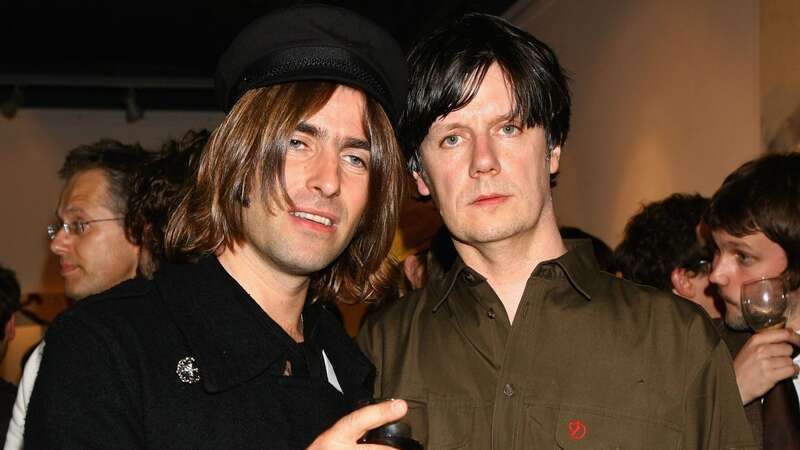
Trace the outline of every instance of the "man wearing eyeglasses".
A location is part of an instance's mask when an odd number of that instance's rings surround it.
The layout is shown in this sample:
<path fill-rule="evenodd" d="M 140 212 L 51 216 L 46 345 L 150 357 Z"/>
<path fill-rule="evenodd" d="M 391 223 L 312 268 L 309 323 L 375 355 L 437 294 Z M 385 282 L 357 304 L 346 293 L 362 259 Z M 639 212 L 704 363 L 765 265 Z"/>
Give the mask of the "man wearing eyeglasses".
<path fill-rule="evenodd" d="M 728 176 L 713 197 L 704 218 L 709 237 L 715 248 L 712 271 L 708 279 L 716 286 L 725 304 L 725 322 L 732 329 L 745 331 L 750 329 L 743 317 L 740 304 L 742 285 L 750 281 L 766 278 L 782 278 L 789 290 L 797 291 L 800 286 L 800 152 L 768 155 L 746 163 Z M 800 421 L 796 394 L 799 357 L 792 361 L 792 356 L 800 345 L 800 335 L 796 334 L 800 323 L 790 321 L 784 329 L 766 330 L 753 335 L 735 354 L 734 367 L 743 404 L 762 403 L 763 433 L 764 448 L 798 448 L 800 441 L 791 441 L 791 434 L 772 435 L 774 431 L 794 429 L 794 438 L 800 437 Z M 786 407 L 777 414 L 778 418 L 791 418 L 786 424 L 775 424 L 767 407 L 778 404 L 773 397 L 780 390 L 785 394 L 777 397 Z M 790 384 L 791 377 L 795 378 L 795 389 Z"/>
<path fill-rule="evenodd" d="M 58 223 L 48 227 L 48 234 L 51 240 L 50 250 L 59 257 L 60 272 L 64 279 L 66 297 L 78 300 L 90 295 L 104 291 L 120 282 L 135 277 L 139 254 L 139 247 L 130 242 L 126 237 L 123 225 L 127 200 L 130 190 L 130 178 L 146 159 L 146 153 L 140 146 L 128 146 L 112 140 L 103 140 L 95 144 L 79 147 L 70 152 L 59 174 L 66 181 L 56 212 Z"/>
<path fill-rule="evenodd" d="M 124 219 L 131 178 L 147 159 L 148 153 L 137 145 L 125 145 L 117 141 L 105 139 L 92 144 L 78 147 L 70 151 L 59 173 L 65 184 L 60 196 L 56 211 L 56 222 L 47 227 L 51 251 L 59 257 L 60 274 L 64 277 L 65 296 L 76 301 L 98 293 L 136 276 L 141 248 L 129 241 L 124 230 Z M 27 407 L 40 364 L 44 344 L 40 344 L 31 355 L 22 376 L 6 438 L 5 450 L 22 448 Z"/>

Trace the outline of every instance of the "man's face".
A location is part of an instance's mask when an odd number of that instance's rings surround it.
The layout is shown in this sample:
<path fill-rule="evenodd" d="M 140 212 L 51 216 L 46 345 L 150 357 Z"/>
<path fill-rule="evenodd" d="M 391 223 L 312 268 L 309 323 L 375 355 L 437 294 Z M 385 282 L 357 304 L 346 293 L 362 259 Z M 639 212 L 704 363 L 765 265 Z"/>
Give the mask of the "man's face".
<path fill-rule="evenodd" d="M 533 236 L 542 217 L 549 214 L 554 224 L 550 187 L 550 175 L 558 170 L 560 148 L 553 149 L 549 163 L 546 159 L 547 144 L 544 130 L 540 127 L 528 128 L 511 117 L 513 101 L 509 87 L 499 66 L 494 63 L 489 69 L 475 97 L 465 107 L 436 119 L 420 147 L 423 174 L 415 174 L 421 195 L 431 195 L 452 235 L 459 241 L 472 245 L 499 241 L 518 236 Z"/>
<path fill-rule="evenodd" d="M 369 179 L 370 146 L 362 123 L 365 105 L 364 95 L 359 91 L 340 86 L 321 110 L 300 124 L 290 140 L 286 154 L 284 174 L 287 192 L 294 204 L 293 208 L 283 203 L 273 206 L 271 214 L 260 195 L 261 187 L 257 185 L 250 190 L 250 206 L 244 209 L 244 249 L 283 273 L 307 275 L 322 269 L 332 262 L 346 247 L 352 239 L 367 204 Z"/>
<path fill-rule="evenodd" d="M 89 223 L 82 234 L 77 234 L 72 231 L 68 234 L 60 229 L 50 245 L 50 250 L 60 258 L 60 272 L 65 282 L 65 293 L 68 298 L 79 299 L 104 291 L 123 281 L 135 277 L 139 254 L 139 247 L 129 242 L 125 236 L 122 219 Z M 57 210 L 57 216 L 62 222 L 71 224 L 81 222 L 119 217 L 110 207 L 111 201 L 107 178 L 103 169 L 91 169 L 74 175 L 67 182 L 61 194 Z"/>
<path fill-rule="evenodd" d="M 761 231 L 742 237 L 735 237 L 722 230 L 714 230 L 712 235 L 717 248 L 714 258 L 712 271 L 708 279 L 717 286 L 720 294 L 726 305 L 725 320 L 730 327 L 740 330 L 745 330 L 749 328 L 743 318 L 740 305 L 740 297 L 742 284 L 762 278 L 777 277 L 783 273 L 787 267 L 787 259 L 784 250 L 777 244 L 766 237 Z"/>

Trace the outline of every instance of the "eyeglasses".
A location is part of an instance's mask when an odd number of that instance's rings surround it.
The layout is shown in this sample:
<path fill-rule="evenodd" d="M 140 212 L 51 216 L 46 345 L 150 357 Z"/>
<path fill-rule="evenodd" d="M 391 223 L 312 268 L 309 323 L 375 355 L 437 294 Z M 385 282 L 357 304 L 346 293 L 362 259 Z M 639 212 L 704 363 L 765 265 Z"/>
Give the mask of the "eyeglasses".
<path fill-rule="evenodd" d="M 54 240 L 60 230 L 62 230 L 68 235 L 72 234 L 77 236 L 83 234 L 86 230 L 89 224 L 99 222 L 122 220 L 125 218 L 123 217 L 117 217 L 113 218 L 99 219 L 84 221 L 78 221 L 70 223 L 59 222 L 58 224 L 51 224 L 47 226 L 47 234 L 50 240 Z"/>
<path fill-rule="evenodd" d="M 697 274 L 707 275 L 711 273 L 712 269 L 712 262 L 707 259 L 700 259 L 695 262 L 686 268 Z"/>

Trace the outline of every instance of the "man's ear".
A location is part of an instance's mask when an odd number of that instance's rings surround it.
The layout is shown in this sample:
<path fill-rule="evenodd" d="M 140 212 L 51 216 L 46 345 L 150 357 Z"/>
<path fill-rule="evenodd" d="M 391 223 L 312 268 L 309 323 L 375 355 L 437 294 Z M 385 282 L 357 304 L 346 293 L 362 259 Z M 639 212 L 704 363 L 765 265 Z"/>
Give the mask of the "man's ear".
<path fill-rule="evenodd" d="M 557 146 L 552 149 L 550 153 L 549 164 L 549 170 L 551 175 L 557 173 L 559 169 L 561 149 L 561 146 Z"/>
<path fill-rule="evenodd" d="M 12 314 L 8 321 L 6 322 L 5 327 L 5 341 L 8 342 L 14 339 L 16 331 L 16 325 L 15 314 Z"/>
<path fill-rule="evenodd" d="M 675 292 L 682 297 L 689 299 L 692 299 L 695 295 L 695 287 L 689 273 L 686 269 L 678 267 L 673 269 L 670 275 L 671 283 Z"/>
<path fill-rule="evenodd" d="M 412 174 L 417 186 L 418 192 L 423 196 L 430 196 L 430 190 L 423 177 L 421 173 L 422 172 L 414 171 Z"/>

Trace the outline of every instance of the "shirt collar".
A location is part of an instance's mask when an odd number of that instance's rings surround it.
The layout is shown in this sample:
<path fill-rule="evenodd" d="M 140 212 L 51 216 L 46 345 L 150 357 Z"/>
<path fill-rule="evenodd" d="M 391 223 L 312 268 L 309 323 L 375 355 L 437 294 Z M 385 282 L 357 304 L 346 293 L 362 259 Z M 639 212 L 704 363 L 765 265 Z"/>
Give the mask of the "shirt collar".
<path fill-rule="evenodd" d="M 207 257 L 196 264 L 188 265 L 166 265 L 154 276 L 161 295 L 176 325 L 183 335 L 189 348 L 196 360 L 205 389 L 210 392 L 224 391 L 256 377 L 277 363 L 282 369 L 288 351 L 298 350 L 293 340 L 280 328 L 224 269 L 215 257 Z M 354 354 L 338 335 L 345 333 L 331 333 L 332 327 L 339 326 L 331 314 L 322 310 L 319 304 L 308 304 L 303 311 L 305 341 L 317 339 L 322 348 L 331 347 L 338 356 L 346 358 L 336 367 L 347 365 L 351 377 L 366 379 L 372 367 L 361 355 Z"/>
<path fill-rule="evenodd" d="M 553 272 L 547 269 L 557 267 L 565 275 L 573 288 L 577 291 L 589 302 L 599 291 L 597 284 L 599 277 L 597 276 L 600 269 L 594 254 L 590 239 L 564 240 L 567 251 L 564 255 L 554 259 L 541 262 L 533 271 L 533 275 L 551 278 Z M 472 283 L 477 283 L 485 281 L 484 277 L 464 264 L 459 256 L 443 278 L 430 280 L 428 286 L 429 291 L 435 301 L 432 312 L 436 313 L 449 297 L 452 290 L 460 275 L 466 278 Z"/>

